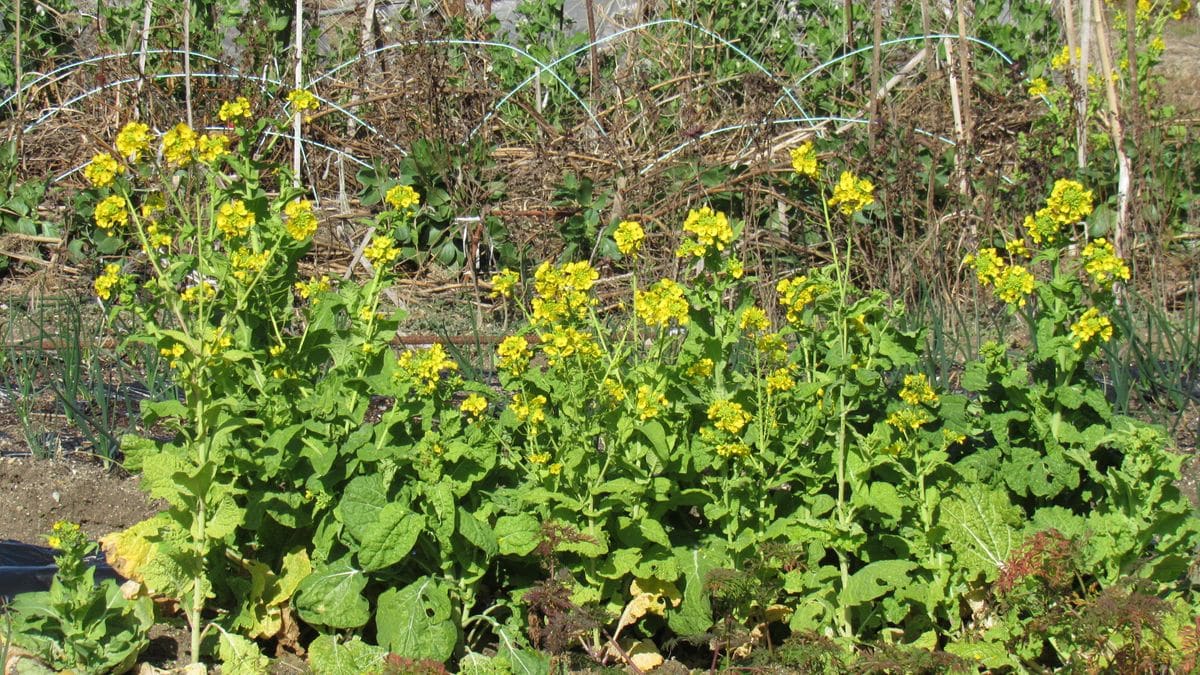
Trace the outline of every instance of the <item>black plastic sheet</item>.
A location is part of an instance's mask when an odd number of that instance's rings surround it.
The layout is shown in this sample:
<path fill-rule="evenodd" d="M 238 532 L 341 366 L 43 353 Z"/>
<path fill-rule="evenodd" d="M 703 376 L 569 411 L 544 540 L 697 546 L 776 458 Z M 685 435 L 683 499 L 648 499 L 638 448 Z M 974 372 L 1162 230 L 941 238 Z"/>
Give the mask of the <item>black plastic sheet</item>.
<path fill-rule="evenodd" d="M 0 599 L 6 602 L 21 593 L 48 590 L 57 569 L 55 559 L 56 549 L 9 540 L 1 540 L 0 545 Z M 84 563 L 96 569 L 95 578 L 97 582 L 106 579 L 122 580 L 108 564 L 101 553 L 85 556 Z"/>

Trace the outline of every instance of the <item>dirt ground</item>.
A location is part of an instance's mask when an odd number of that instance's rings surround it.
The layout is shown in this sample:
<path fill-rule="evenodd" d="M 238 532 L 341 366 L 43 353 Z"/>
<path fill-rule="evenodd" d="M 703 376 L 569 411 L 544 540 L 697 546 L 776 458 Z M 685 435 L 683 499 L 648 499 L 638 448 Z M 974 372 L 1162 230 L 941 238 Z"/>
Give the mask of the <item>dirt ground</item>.
<path fill-rule="evenodd" d="M 57 520 L 67 520 L 78 523 L 87 534 L 94 538 L 127 527 L 152 515 L 155 509 L 138 487 L 138 481 L 117 469 L 110 469 L 89 456 L 67 457 L 53 459 L 39 459 L 16 457 L 0 457 L 0 540 L 10 539 L 30 543 L 43 543 L 43 537 Z"/>

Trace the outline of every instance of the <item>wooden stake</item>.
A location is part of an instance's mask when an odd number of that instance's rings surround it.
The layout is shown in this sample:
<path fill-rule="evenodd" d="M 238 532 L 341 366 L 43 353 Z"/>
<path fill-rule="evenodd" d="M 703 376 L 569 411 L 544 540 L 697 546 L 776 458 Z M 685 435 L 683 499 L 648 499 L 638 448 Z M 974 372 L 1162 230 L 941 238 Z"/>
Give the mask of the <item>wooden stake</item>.
<path fill-rule="evenodd" d="M 1124 256 L 1126 248 L 1126 239 L 1130 221 L 1130 196 L 1131 176 L 1130 161 L 1124 146 L 1124 133 L 1116 90 L 1113 78 L 1112 56 L 1107 37 L 1107 29 L 1101 0 L 1093 0 L 1093 17 L 1098 51 L 1102 67 L 1101 77 L 1103 78 L 1108 109 L 1107 120 L 1118 165 L 1117 219 L 1113 230 L 1111 242 L 1117 256 Z"/>

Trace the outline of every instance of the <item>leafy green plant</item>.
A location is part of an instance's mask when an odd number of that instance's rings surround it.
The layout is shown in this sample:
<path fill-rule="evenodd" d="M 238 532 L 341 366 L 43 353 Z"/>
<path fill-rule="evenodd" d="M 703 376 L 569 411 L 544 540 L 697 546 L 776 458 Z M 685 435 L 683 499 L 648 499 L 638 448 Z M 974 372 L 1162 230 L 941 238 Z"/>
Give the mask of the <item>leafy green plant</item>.
<path fill-rule="evenodd" d="M 146 595 L 127 600 L 114 580 L 106 579 L 98 584 L 94 582 L 95 569 L 85 563 L 85 558 L 95 547 L 74 523 L 57 522 L 47 538 L 51 546 L 60 550 L 56 556 L 57 570 L 49 591 L 17 594 L 10 607 L 13 634 L 12 644 L 34 653 L 55 670 L 69 670 L 88 673 L 122 673 L 132 668 L 138 654 L 148 645 L 147 633 L 154 621 L 153 603 Z"/>

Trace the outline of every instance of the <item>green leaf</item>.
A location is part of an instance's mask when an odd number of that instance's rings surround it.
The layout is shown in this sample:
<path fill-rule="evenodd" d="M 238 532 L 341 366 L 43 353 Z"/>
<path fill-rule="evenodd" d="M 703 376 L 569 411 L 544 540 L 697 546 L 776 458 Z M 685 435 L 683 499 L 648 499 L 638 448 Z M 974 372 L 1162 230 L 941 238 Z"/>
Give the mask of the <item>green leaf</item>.
<path fill-rule="evenodd" d="M 1018 539 L 1015 527 L 1020 524 L 1022 516 L 1020 509 L 1012 505 L 1006 493 L 979 485 L 972 485 L 960 488 L 941 503 L 939 524 L 947 529 L 947 538 L 961 566 L 971 579 L 981 574 L 987 581 L 995 580 L 1000 567 L 1008 558 Z"/>
<path fill-rule="evenodd" d="M 646 517 L 639 521 L 638 525 L 640 533 L 647 541 L 658 544 L 669 549 L 671 545 L 670 539 L 661 524 L 648 517 Z"/>
<path fill-rule="evenodd" d="M 498 644 L 498 656 L 507 660 L 510 671 L 513 675 L 548 675 L 551 671 L 551 664 L 549 656 L 525 647 L 519 643 L 514 635 L 504 628 L 497 628 Z"/>
<path fill-rule="evenodd" d="M 372 571 L 382 569 L 398 562 L 409 554 L 425 524 L 424 516 L 412 513 L 406 505 L 398 503 L 389 503 L 381 510 L 377 521 L 369 526 L 363 536 L 361 545 L 358 551 L 358 559 L 364 571 Z"/>
<path fill-rule="evenodd" d="M 902 560 L 884 560 L 871 563 L 851 575 L 839 596 L 839 603 L 845 606 L 853 607 L 876 599 L 896 589 L 907 585 L 909 572 L 918 566 L 914 562 Z"/>
<path fill-rule="evenodd" d="M 337 629 L 353 629 L 365 625 L 370 617 L 368 600 L 362 595 L 368 581 L 361 571 L 354 568 L 344 558 L 333 563 L 321 565 L 298 585 L 294 602 L 301 618 L 310 624 Z"/>
<path fill-rule="evenodd" d="M 245 515 L 245 509 L 237 506 L 232 497 L 222 499 L 208 521 L 205 525 L 205 534 L 209 539 L 221 540 L 235 532 L 238 527 L 242 525 Z"/>
<path fill-rule="evenodd" d="M 336 517 L 344 524 L 347 532 L 356 539 L 361 541 L 370 527 L 378 522 L 380 513 L 388 502 L 387 492 L 382 477 L 377 474 L 355 477 L 346 487 L 335 513 Z"/>
<path fill-rule="evenodd" d="M 389 589 L 379 596 L 376 623 L 378 639 L 390 651 L 407 658 L 416 659 L 431 659 L 441 662 L 447 661 L 453 653 L 458 641 L 458 627 L 452 616 L 452 605 L 446 588 L 430 577 L 422 577 L 402 589 Z"/>
<path fill-rule="evenodd" d="M 256 643 L 242 636 L 222 630 L 219 636 L 218 656 L 221 662 L 221 675 L 258 675 L 267 673 L 270 665 L 270 660 L 261 652 Z"/>
<path fill-rule="evenodd" d="M 705 549 L 688 549 L 682 548 L 675 551 L 677 561 L 683 577 L 683 598 L 679 608 L 668 613 L 668 624 L 673 631 L 683 637 L 705 634 L 713 624 L 711 605 L 707 588 L 707 575 L 718 566 Z"/>
<path fill-rule="evenodd" d="M 641 550 L 636 548 L 622 548 L 614 551 L 604 559 L 598 562 L 597 573 L 603 578 L 618 580 L 622 579 L 627 575 L 640 563 L 642 555 Z"/>
<path fill-rule="evenodd" d="M 456 520 L 457 510 L 450 482 L 442 481 L 429 485 L 425 485 L 426 509 L 432 520 L 432 529 L 441 544 L 449 549 L 450 539 L 456 530 Z"/>
<path fill-rule="evenodd" d="M 526 513 L 514 516 L 503 516 L 498 519 L 495 528 L 495 533 L 500 554 L 505 555 L 526 556 L 534 550 L 542 538 L 540 525 L 536 518 Z"/>
<path fill-rule="evenodd" d="M 488 524 L 480 520 L 464 508 L 460 507 L 458 513 L 459 534 L 470 543 L 484 552 L 489 559 L 498 553 L 498 544 L 496 535 Z"/>
<path fill-rule="evenodd" d="M 374 675 L 385 671 L 386 650 L 364 642 L 358 636 L 354 636 L 344 643 L 339 642 L 338 638 L 332 635 L 319 635 L 308 647 L 308 663 L 315 675 Z"/>
<path fill-rule="evenodd" d="M 666 462 L 670 454 L 670 450 L 668 444 L 666 431 L 662 424 L 656 420 L 650 420 L 639 427 L 643 434 L 650 443 L 660 461 Z"/>
<path fill-rule="evenodd" d="M 1008 667 L 1020 669 L 1021 664 L 1010 656 L 1010 651 L 1004 644 L 990 641 L 984 642 L 955 642 L 947 644 L 945 648 L 946 652 L 960 657 L 969 661 L 977 663 L 988 668 L 999 669 Z"/>

